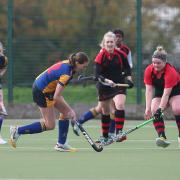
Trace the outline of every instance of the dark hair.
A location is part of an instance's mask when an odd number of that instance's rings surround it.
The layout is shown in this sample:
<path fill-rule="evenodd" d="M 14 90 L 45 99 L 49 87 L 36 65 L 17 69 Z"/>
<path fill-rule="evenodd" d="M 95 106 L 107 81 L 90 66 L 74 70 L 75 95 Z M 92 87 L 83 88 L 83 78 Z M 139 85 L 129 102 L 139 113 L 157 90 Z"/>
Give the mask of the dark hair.
<path fill-rule="evenodd" d="M 115 34 L 120 34 L 123 38 L 124 36 L 124 32 L 120 29 L 116 28 L 118 29 L 114 29 L 113 32 Z"/>
<path fill-rule="evenodd" d="M 69 59 L 70 62 L 74 67 L 76 64 L 77 61 L 79 64 L 84 64 L 84 63 L 89 61 L 89 59 L 87 55 L 85 54 L 87 53 L 81 52 L 76 52 L 78 53 L 71 54 L 68 59 Z"/>

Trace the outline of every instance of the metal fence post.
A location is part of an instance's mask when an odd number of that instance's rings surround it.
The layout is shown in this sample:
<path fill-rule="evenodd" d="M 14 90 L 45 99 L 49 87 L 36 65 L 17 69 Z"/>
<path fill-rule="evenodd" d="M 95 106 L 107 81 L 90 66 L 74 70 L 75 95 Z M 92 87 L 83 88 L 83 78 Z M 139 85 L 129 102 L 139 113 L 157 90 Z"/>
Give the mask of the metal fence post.
<path fill-rule="evenodd" d="M 7 29 L 8 33 L 7 42 L 8 40 L 7 44 L 8 56 L 8 103 L 13 103 L 13 59 L 12 54 L 13 40 L 13 36 L 12 38 L 13 34 L 13 0 L 8 0 L 8 25 Z"/>
<path fill-rule="evenodd" d="M 137 104 L 141 104 L 142 102 L 142 77 L 141 79 L 142 75 L 142 24 L 141 13 L 142 1 L 140 0 L 136 0 L 136 40 L 137 56 L 137 69 L 136 67 L 137 73 L 137 85 L 136 100 Z"/>

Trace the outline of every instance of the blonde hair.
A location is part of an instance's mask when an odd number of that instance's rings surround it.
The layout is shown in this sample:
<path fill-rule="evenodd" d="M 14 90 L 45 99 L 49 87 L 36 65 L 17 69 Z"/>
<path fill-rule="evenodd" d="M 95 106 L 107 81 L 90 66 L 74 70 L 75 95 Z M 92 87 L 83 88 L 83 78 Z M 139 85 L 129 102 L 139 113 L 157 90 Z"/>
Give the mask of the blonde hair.
<path fill-rule="evenodd" d="M 167 53 L 164 49 L 163 46 L 157 46 L 156 49 L 153 54 L 152 58 L 156 58 L 166 62 L 167 60 Z"/>
<path fill-rule="evenodd" d="M 115 43 L 116 41 L 116 35 L 111 31 L 107 31 L 109 32 L 105 33 L 103 38 L 100 44 L 100 47 L 103 48 L 105 47 L 105 38 L 109 37 L 114 39 Z"/>

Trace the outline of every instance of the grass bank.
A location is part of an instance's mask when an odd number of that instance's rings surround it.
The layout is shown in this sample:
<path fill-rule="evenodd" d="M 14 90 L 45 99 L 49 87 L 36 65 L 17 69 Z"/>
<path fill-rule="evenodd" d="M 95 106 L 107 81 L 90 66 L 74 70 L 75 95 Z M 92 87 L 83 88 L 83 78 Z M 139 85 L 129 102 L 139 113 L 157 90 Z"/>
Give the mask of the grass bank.
<path fill-rule="evenodd" d="M 68 85 L 63 93 L 63 94 L 66 100 L 71 104 L 78 103 L 76 102 L 90 104 L 97 102 L 97 96 L 96 87 L 93 85 L 81 86 L 83 85 Z M 16 104 L 24 104 L 31 103 L 33 102 L 32 97 L 32 91 L 30 87 L 15 87 L 13 91 L 14 92 L 13 101 Z M 136 104 L 136 89 L 134 88 L 132 89 L 128 89 L 127 94 L 127 104 Z M 3 88 L 5 102 L 7 102 L 8 98 L 8 93 L 6 87 L 4 90 Z M 143 100 L 143 104 L 144 102 L 144 89 L 142 94 Z"/>

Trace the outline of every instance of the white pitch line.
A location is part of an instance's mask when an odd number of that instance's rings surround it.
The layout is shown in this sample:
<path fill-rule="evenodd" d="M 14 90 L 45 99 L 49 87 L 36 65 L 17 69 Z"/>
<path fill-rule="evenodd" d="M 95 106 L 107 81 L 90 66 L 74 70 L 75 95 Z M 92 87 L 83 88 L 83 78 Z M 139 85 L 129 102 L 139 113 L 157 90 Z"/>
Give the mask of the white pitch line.
<path fill-rule="evenodd" d="M 0 149 L 5 149 L 11 151 L 17 151 L 15 150 L 20 151 L 29 150 L 33 151 L 31 150 L 37 151 L 35 150 L 48 151 L 56 151 L 52 148 L 42 147 L 33 147 L 27 146 L 29 147 L 20 146 L 15 149 L 10 147 L 1 147 Z M 158 151 L 163 149 L 161 148 L 156 147 L 152 148 L 137 148 L 133 147 L 131 148 L 115 147 L 104 147 L 104 150 L 158 150 Z M 80 148 L 76 148 L 79 150 L 79 153 L 81 149 L 82 150 L 88 151 L 86 150 L 90 151 L 88 150 L 93 150 L 93 149 L 89 147 L 90 148 L 81 147 Z M 172 147 L 174 148 L 167 148 L 164 150 L 180 150 L 180 148 L 176 147 L 178 148 Z"/>
<path fill-rule="evenodd" d="M 39 179 L 35 178 L 0 178 L 0 180 L 94 180 L 94 178 L 89 178 L 80 176 L 82 177 L 78 178 L 64 178 L 66 179 L 62 178 L 57 178 L 59 179 L 55 178 L 49 178 L 51 179 L 43 178 L 37 178 Z M 119 177 L 118 179 L 116 178 L 110 178 L 106 179 L 108 178 L 102 178 L 104 179 L 97 178 L 100 180 L 119 180 Z"/>
<path fill-rule="evenodd" d="M 47 141 L 45 142 L 50 141 L 54 141 L 55 140 L 56 142 L 57 138 L 45 138 L 41 137 L 43 138 L 37 137 L 39 138 L 35 137 L 37 138 L 27 137 L 26 136 L 26 141 L 34 141 L 32 142 L 39 141 Z M 131 142 L 155 142 L 155 139 L 129 139 L 126 141 Z M 72 138 L 67 141 L 69 142 L 80 142 L 85 140 L 77 138 L 75 139 Z M 167 139 L 171 142 L 178 142 L 178 140 L 174 139 Z"/>
<path fill-rule="evenodd" d="M 100 125 L 84 125 L 85 128 L 89 128 L 98 129 L 100 128 Z M 128 128 L 133 128 L 137 125 L 125 125 L 124 127 L 125 129 Z M 165 125 L 167 129 L 168 128 L 178 128 L 174 125 L 175 126 L 172 125 Z M 142 128 L 153 128 L 153 126 L 147 125 Z M 10 125 L 4 124 L 3 127 L 7 127 L 5 128 L 10 127 Z M 23 127 L 23 124 L 22 125 Z M 56 127 L 57 129 L 57 126 Z"/>
<path fill-rule="evenodd" d="M 66 179 L 62 178 L 64 179 L 60 178 L 56 179 L 58 178 L 49 178 L 51 179 L 44 178 L 40 178 L 36 179 L 32 178 L 33 179 L 29 178 L 0 178 L 0 180 L 94 180 L 94 178 L 89 178 L 83 177 L 85 178 L 82 177 L 80 178 L 64 178 Z M 120 179 L 116 179 L 112 178 L 110 179 L 108 178 L 109 179 L 104 178 L 102 180 L 118 180 Z M 100 180 L 102 179 L 98 179 Z"/>

